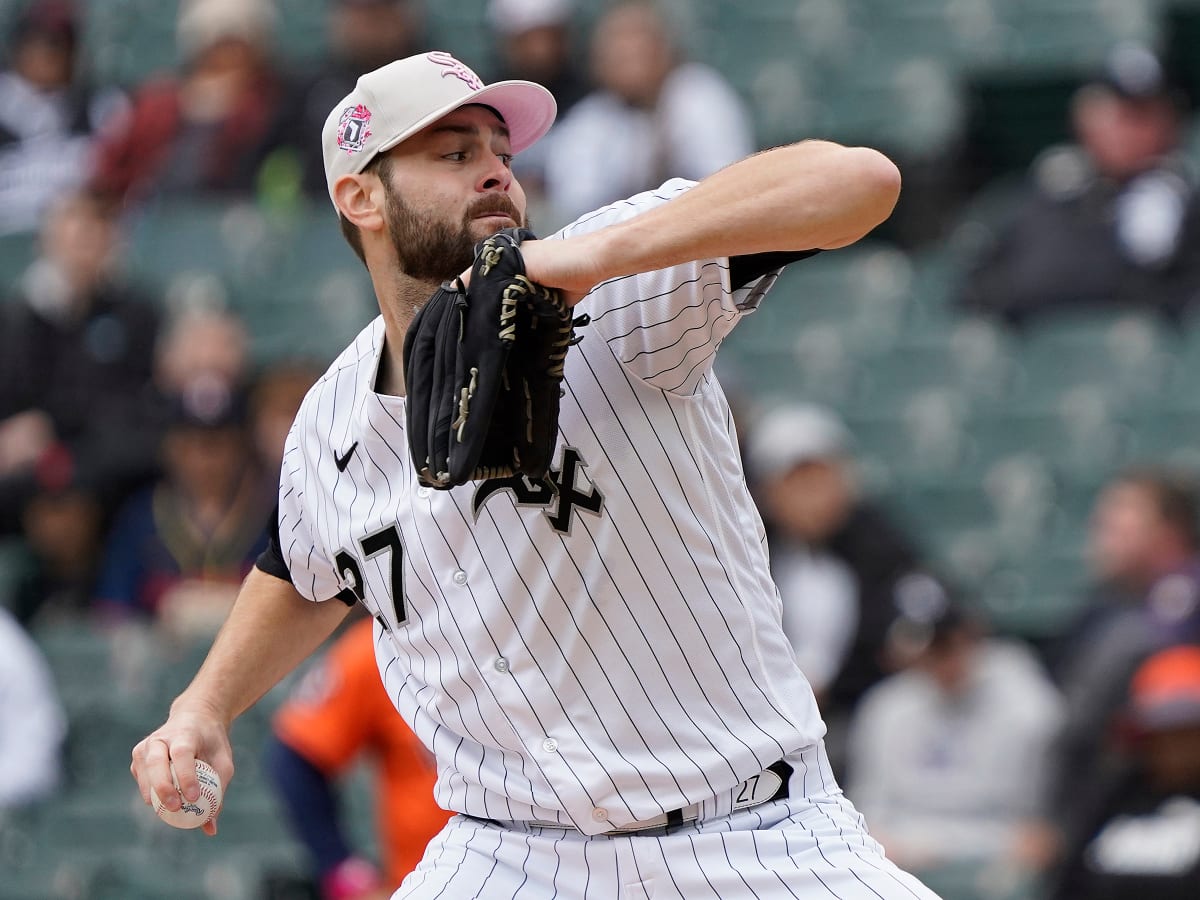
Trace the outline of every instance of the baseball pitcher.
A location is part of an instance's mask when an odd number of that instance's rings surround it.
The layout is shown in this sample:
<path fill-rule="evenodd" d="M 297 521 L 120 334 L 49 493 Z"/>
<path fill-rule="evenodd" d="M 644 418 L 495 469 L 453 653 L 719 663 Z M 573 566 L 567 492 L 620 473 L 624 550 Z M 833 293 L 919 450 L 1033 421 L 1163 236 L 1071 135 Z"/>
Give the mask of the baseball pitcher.
<path fill-rule="evenodd" d="M 277 531 L 193 683 L 173 702 L 167 722 L 134 747 L 132 771 L 143 793 L 170 793 L 173 761 L 185 799 L 195 792 L 191 761 L 203 757 L 230 783 L 229 725 L 328 636 L 355 603 L 370 611 L 379 673 L 393 703 L 437 759 L 436 800 L 453 814 L 396 898 L 814 898 L 924 900 L 934 895 L 888 861 L 836 784 L 823 748 L 824 724 L 784 635 L 761 522 L 745 485 L 730 409 L 712 370 L 724 336 L 765 301 L 782 265 L 859 239 L 889 215 L 900 189 L 897 168 L 877 151 L 812 140 L 755 154 L 698 183 L 676 180 L 590 213 L 541 241 L 525 230 L 526 198 L 510 167 L 513 157 L 545 134 L 556 115 L 554 100 L 541 86 L 516 80 L 488 85 L 447 53 L 432 51 L 370 71 L 330 113 L 322 137 L 330 198 L 347 238 L 370 272 L 381 310 L 307 395 L 289 437 L 279 491 Z"/>

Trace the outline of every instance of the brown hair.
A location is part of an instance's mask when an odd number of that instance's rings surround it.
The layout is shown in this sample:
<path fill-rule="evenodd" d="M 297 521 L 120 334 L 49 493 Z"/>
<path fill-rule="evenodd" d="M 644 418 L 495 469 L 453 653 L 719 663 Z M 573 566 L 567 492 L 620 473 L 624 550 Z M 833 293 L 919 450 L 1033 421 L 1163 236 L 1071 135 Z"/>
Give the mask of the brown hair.
<path fill-rule="evenodd" d="M 1200 547 L 1200 496 L 1198 492 L 1196 479 L 1188 474 L 1164 468 L 1149 466 L 1128 469 L 1119 475 L 1115 482 L 1136 488 L 1146 493 L 1152 500 L 1161 519 L 1193 550 Z"/>

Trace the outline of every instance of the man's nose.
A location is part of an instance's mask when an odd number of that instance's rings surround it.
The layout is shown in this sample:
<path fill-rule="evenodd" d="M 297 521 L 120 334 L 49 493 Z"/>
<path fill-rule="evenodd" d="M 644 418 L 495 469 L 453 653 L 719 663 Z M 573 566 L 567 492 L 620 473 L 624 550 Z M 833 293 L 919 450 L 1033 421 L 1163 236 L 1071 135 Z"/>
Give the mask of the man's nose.
<path fill-rule="evenodd" d="M 478 189 L 482 191 L 497 190 L 508 191 L 512 181 L 512 173 L 501 156 L 493 154 L 490 158 L 490 164 L 485 168 L 478 185 Z"/>

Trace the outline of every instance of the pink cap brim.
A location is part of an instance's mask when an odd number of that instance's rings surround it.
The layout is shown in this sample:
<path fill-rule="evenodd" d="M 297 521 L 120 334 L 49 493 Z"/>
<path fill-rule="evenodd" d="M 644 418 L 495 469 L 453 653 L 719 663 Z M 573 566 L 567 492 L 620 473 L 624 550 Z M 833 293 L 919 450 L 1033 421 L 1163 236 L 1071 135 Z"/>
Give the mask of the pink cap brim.
<path fill-rule="evenodd" d="M 509 137 L 513 153 L 520 153 L 547 133 L 555 120 L 557 105 L 553 95 L 545 88 L 535 83 L 521 80 L 510 80 L 491 84 L 468 96 L 434 111 L 399 135 L 379 146 L 376 153 L 390 149 L 458 108 L 470 105 L 485 105 L 493 108 L 500 114 L 509 130 Z"/>

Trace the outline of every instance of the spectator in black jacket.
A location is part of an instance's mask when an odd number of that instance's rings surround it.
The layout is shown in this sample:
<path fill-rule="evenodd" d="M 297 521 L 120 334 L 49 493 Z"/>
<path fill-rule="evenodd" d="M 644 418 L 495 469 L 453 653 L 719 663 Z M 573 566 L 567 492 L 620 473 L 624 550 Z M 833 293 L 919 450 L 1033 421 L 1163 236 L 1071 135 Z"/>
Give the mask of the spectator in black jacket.
<path fill-rule="evenodd" d="M 1184 108 L 1155 55 L 1139 45 L 1120 45 L 1112 53 L 1102 73 L 1077 93 L 1071 110 L 1077 145 L 1047 150 L 1035 163 L 1028 192 L 1009 222 L 998 230 L 970 270 L 959 299 L 965 309 L 999 317 L 1018 327 L 1054 311 L 1131 306 L 1177 316 L 1200 295 L 1200 201 L 1195 178 L 1179 149 L 1186 126 Z"/>
<path fill-rule="evenodd" d="M 104 513 L 156 468 L 158 410 L 150 384 L 159 319 L 155 306 L 115 275 L 114 262 L 117 228 L 112 207 L 96 195 L 80 193 L 63 198 L 52 210 L 43 226 L 41 254 L 21 278 L 16 295 L 0 306 L 0 535 L 24 531 L 57 578 L 87 582 Z M 80 600 L 88 598 L 88 585 L 79 582 Z"/>

